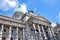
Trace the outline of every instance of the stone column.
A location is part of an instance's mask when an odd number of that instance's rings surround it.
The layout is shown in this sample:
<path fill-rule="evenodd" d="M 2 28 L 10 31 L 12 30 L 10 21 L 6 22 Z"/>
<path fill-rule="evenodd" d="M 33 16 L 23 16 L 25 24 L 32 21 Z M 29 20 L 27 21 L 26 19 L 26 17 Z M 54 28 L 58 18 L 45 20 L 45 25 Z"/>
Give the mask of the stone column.
<path fill-rule="evenodd" d="M 25 32 L 23 27 L 23 40 L 25 40 Z"/>
<path fill-rule="evenodd" d="M 9 28 L 9 34 L 7 38 L 5 39 L 7 40 L 11 40 L 11 25 Z"/>
<path fill-rule="evenodd" d="M 52 37 L 52 33 L 51 32 L 50 27 L 48 27 L 48 32 L 50 37 Z"/>
<path fill-rule="evenodd" d="M 2 37 L 3 33 L 2 35 L 3 31 L 4 25 L 1 26 L 0 36 L 0 40 L 2 40 Z"/>
<path fill-rule="evenodd" d="M 39 25 L 38 24 L 39 35 L 39 40 L 43 40 L 41 32 L 41 29 Z"/>
<path fill-rule="evenodd" d="M 14 34 L 13 40 L 18 40 L 18 27 L 14 27 L 13 36 Z"/>
<path fill-rule="evenodd" d="M 35 24 L 33 22 L 33 27 L 35 31 L 36 34 L 36 31 Z"/>
<path fill-rule="evenodd" d="M 35 31 L 35 39 L 37 40 L 38 38 L 37 39 L 37 35 L 36 32 L 37 34 L 36 30 L 35 25 L 33 22 L 33 27 Z"/>
<path fill-rule="evenodd" d="M 48 27 L 48 32 L 50 40 L 53 40 L 53 34 L 50 27 Z"/>
<path fill-rule="evenodd" d="M 18 40 L 18 26 L 16 29 L 16 40 Z"/>
<path fill-rule="evenodd" d="M 30 29 L 28 23 L 29 22 L 26 22 L 26 26 L 25 33 L 25 40 L 30 40 Z"/>
<path fill-rule="evenodd" d="M 47 40 L 47 38 L 46 34 L 42 25 L 41 24 L 42 28 L 43 34 L 45 40 Z"/>
<path fill-rule="evenodd" d="M 55 40 L 54 36 L 54 32 L 52 28 L 50 28 L 50 29 L 52 36 L 52 40 Z"/>

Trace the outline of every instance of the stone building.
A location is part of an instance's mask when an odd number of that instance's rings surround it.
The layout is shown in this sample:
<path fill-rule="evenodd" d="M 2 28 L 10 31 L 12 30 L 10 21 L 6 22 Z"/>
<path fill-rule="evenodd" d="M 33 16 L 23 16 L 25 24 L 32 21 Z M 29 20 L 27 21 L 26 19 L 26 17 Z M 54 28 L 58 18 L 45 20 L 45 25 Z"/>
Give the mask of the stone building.
<path fill-rule="evenodd" d="M 60 40 L 60 24 L 57 23 L 57 24 L 58 25 L 53 28 L 54 30 L 54 36 L 55 40 Z"/>
<path fill-rule="evenodd" d="M 45 18 L 43 16 L 39 16 L 35 15 L 33 11 L 29 11 L 25 13 L 23 13 L 23 11 L 19 6 L 15 11 L 14 15 L 12 16 L 14 17 L 9 17 L 1 15 L 0 16 L 0 40 L 53 40 L 53 31 L 51 27 L 51 22 L 50 22 Z"/>

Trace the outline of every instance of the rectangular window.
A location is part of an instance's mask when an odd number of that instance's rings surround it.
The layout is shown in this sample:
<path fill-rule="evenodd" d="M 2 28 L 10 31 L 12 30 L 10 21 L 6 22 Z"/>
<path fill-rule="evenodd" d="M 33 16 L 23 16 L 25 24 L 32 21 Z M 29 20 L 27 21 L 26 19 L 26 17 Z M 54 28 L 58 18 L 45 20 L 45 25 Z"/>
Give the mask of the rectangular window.
<path fill-rule="evenodd" d="M 6 32 L 6 29 L 4 29 L 4 32 Z"/>

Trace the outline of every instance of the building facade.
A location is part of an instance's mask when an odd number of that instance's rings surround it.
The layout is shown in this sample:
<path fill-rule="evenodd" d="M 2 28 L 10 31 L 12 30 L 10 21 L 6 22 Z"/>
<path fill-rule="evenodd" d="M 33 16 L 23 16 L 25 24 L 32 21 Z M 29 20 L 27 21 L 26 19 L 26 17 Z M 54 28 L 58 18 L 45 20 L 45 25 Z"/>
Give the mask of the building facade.
<path fill-rule="evenodd" d="M 60 40 L 60 24 L 57 23 L 57 24 L 58 25 L 53 28 L 54 30 L 54 36 L 55 40 Z"/>
<path fill-rule="evenodd" d="M 19 6 L 15 11 L 15 12 L 12 18 L 10 17 L 5 16 L 1 15 L 0 16 L 0 40 L 54 40 L 53 37 L 53 31 L 51 26 L 51 22 L 50 22 L 45 18 L 43 16 L 39 16 L 35 15 L 33 11 L 29 11 L 25 13 L 24 14 L 22 10 Z"/>

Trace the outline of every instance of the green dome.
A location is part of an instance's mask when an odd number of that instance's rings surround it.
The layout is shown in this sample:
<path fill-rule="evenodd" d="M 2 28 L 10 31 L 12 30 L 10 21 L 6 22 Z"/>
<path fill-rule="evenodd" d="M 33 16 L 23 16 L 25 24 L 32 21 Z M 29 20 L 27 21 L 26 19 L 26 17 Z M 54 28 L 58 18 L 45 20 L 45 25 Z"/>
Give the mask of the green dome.
<path fill-rule="evenodd" d="M 19 7 L 15 9 L 15 12 L 22 12 L 23 14 L 23 10 Z"/>

